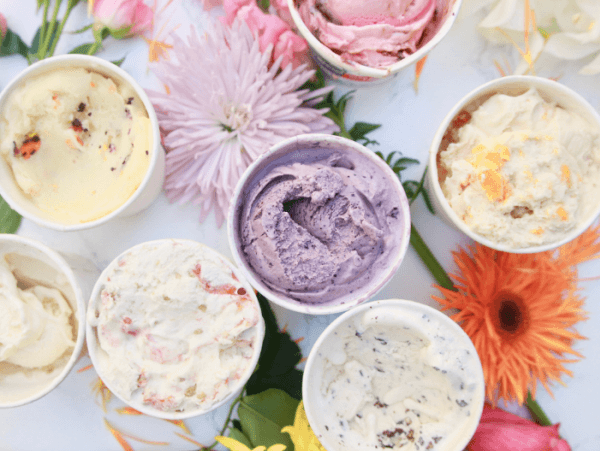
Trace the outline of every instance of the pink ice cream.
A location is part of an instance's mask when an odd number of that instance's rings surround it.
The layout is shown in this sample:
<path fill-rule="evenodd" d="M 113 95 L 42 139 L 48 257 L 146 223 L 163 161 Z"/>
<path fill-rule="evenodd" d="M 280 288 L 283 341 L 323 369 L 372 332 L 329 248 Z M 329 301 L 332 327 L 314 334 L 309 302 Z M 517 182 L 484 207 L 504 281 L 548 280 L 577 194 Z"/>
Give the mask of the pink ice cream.
<path fill-rule="evenodd" d="M 296 0 L 296 4 L 303 21 L 313 34 L 326 46 L 341 56 L 345 62 L 354 62 L 374 68 L 383 68 L 393 64 L 414 52 L 433 37 L 439 27 L 440 17 L 445 17 L 449 6 L 450 0 Z"/>

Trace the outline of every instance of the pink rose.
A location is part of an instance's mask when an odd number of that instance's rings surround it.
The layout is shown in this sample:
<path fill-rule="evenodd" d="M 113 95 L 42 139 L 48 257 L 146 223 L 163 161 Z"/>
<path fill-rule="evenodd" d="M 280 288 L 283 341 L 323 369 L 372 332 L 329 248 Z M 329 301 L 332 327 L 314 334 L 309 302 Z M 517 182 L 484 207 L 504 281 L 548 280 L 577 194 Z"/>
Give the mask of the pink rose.
<path fill-rule="evenodd" d="M 222 0 L 200 0 L 202 4 L 205 11 L 208 11 L 218 6 L 222 5 Z"/>
<path fill-rule="evenodd" d="M 293 32 L 288 24 L 278 16 L 264 13 L 257 5 L 255 0 L 224 0 L 223 4 L 226 16 L 220 19 L 225 25 L 230 26 L 236 18 L 243 20 L 258 39 L 261 52 L 265 52 L 269 45 L 273 46 L 272 62 L 281 56 L 283 56 L 280 68 L 284 68 L 291 62 L 294 68 L 303 63 L 310 61 L 308 54 L 308 46 L 305 40 Z"/>
<path fill-rule="evenodd" d="M 468 451 L 547 451 L 571 451 L 569 444 L 559 436 L 558 431 L 559 424 L 551 426 L 541 426 L 529 420 L 522 418 L 498 408 L 494 408 L 486 404 L 478 427 L 473 438 L 467 447 Z"/>
<path fill-rule="evenodd" d="M 133 36 L 141 34 L 151 29 L 153 20 L 153 10 L 141 0 L 95 0 L 93 8 L 94 19 L 113 30 L 122 30 L 131 26 L 126 36 Z"/>
<path fill-rule="evenodd" d="M 0 38 L 4 38 L 7 32 L 7 22 L 5 17 L 0 13 Z"/>
<path fill-rule="evenodd" d="M 271 0 L 270 4 L 273 6 L 278 16 L 287 23 L 291 28 L 295 30 L 295 24 L 292 18 L 290 11 L 288 7 L 287 0 Z"/>

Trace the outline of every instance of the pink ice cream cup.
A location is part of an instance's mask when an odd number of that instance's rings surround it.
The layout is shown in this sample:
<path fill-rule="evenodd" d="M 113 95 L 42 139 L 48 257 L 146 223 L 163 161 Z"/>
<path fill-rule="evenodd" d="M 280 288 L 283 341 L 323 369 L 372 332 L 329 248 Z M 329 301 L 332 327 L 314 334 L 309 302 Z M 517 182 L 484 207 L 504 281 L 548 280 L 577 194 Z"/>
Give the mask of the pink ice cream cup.
<path fill-rule="evenodd" d="M 356 142 L 336 136 L 320 134 L 307 134 L 287 139 L 276 145 L 254 162 L 245 172 L 237 185 L 228 215 L 228 237 L 235 262 L 251 284 L 269 300 L 287 309 L 308 314 L 329 314 L 342 312 L 369 300 L 389 281 L 399 268 L 408 247 L 411 226 L 409 204 L 399 179 L 379 156 Z"/>
<path fill-rule="evenodd" d="M 382 11 L 376 11 L 384 3 L 374 2 L 363 2 L 354 5 L 350 2 L 333 1 L 317 2 L 313 5 L 314 0 L 287 0 L 292 18 L 301 36 L 307 40 L 314 58 L 323 71 L 329 76 L 355 86 L 366 85 L 393 79 L 400 71 L 423 58 L 440 42 L 449 31 L 457 16 L 462 0 L 430 0 L 408 1 L 396 0 L 392 5 L 385 3 L 389 8 L 394 7 L 401 11 L 397 17 L 390 14 L 385 7 Z"/>

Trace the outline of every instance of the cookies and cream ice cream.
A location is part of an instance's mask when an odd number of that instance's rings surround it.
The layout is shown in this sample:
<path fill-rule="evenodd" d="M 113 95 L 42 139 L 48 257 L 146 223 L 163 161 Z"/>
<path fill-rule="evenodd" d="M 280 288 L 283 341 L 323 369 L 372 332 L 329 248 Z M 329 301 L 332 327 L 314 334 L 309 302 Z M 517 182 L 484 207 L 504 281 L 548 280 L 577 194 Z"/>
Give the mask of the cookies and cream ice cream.
<path fill-rule="evenodd" d="M 381 167 L 357 151 L 314 149 L 300 149 L 281 158 L 268 170 L 255 177 L 243 198 L 239 219 L 240 252 L 255 276 L 274 292 L 301 303 L 319 304 L 350 297 L 371 284 L 383 272 L 392 267 L 402 245 L 407 218 L 403 216 L 401 193 Z M 298 161 L 298 155 L 310 155 L 312 160 Z"/>
<path fill-rule="evenodd" d="M 565 110 L 555 103 L 546 101 L 532 88 L 518 96 L 497 94 L 488 99 L 471 114 L 463 111 L 460 128 L 447 132 L 447 141 L 453 141 L 438 155 L 438 169 L 441 188 L 452 209 L 472 231 L 493 242 L 516 249 L 556 242 L 589 218 L 597 208 L 597 200 L 600 193 L 600 130 L 581 117 L 577 112 Z"/>
<path fill-rule="evenodd" d="M 262 343 L 262 319 L 258 303 L 248 284 L 240 281 L 229 265 L 216 252 L 205 246 L 189 240 L 163 240 L 137 245 L 113 261 L 100 277 L 88 311 L 88 325 L 93 328 L 92 337 L 88 332 L 88 346 L 98 373 L 107 386 L 126 402 L 165 412 L 184 412 L 205 411 L 228 396 L 252 371 Z"/>
<path fill-rule="evenodd" d="M 393 64 L 413 53 L 433 37 L 443 21 L 450 6 L 450 0 L 391 0 L 379 1 L 311 0 L 296 0 L 296 6 L 303 21 L 319 41 L 336 53 L 346 62 L 355 62 L 372 68 L 384 68 Z"/>
<path fill-rule="evenodd" d="M 131 86 L 116 81 L 99 73 L 79 67 L 68 69 L 56 69 L 25 81 L 8 96 L 0 114 L 0 154 L 10 167 L 16 183 L 25 196 L 49 219 L 64 224 L 76 224 L 92 221 L 107 215 L 121 206 L 136 190 L 144 178 L 149 166 L 153 147 L 150 120 L 144 105 Z"/>
<path fill-rule="evenodd" d="M 30 397 L 42 391 L 53 382 L 66 366 L 75 348 L 77 335 L 77 322 L 70 302 L 75 302 L 73 293 L 62 274 L 47 264 L 28 255 L 22 255 L 15 251 L 0 253 L 0 404 L 10 404 Z"/>
<path fill-rule="evenodd" d="M 320 389 L 314 392 L 319 399 L 310 400 L 311 412 L 319 416 L 319 431 L 325 435 L 324 444 L 331 451 L 390 449 L 459 451 L 466 444 L 478 423 L 483 403 L 483 381 L 481 366 L 473 347 L 464 333 L 458 335 L 436 316 L 404 306 L 383 307 L 388 300 L 374 304 L 339 324 L 320 346 L 314 365 L 314 379 Z"/>

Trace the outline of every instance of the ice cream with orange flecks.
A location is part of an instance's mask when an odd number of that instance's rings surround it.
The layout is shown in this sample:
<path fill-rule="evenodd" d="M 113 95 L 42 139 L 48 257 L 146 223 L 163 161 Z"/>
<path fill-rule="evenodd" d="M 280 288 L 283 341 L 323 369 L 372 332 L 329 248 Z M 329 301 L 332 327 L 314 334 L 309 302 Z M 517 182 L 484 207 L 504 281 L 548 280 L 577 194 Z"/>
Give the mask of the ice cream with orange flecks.
<path fill-rule="evenodd" d="M 50 70 L 22 82 L 5 98 L 0 113 L 0 154 L 10 169 L 15 183 L 25 198 L 38 208 L 44 218 L 62 224 L 79 224 L 102 218 L 122 206 L 140 186 L 149 168 L 153 149 L 151 124 L 147 110 L 132 86 L 127 83 L 81 67 Z"/>
<path fill-rule="evenodd" d="M 94 327 L 96 345 L 91 351 L 94 364 L 101 378 L 116 395 L 134 407 L 140 406 L 164 412 L 186 412 L 207 410 L 228 396 L 240 381 L 252 371 L 253 356 L 260 352 L 262 336 L 259 330 L 262 319 L 258 303 L 250 286 L 235 275 L 231 266 L 214 251 L 206 246 L 189 240 L 160 240 L 138 245 L 118 257 L 101 275 L 98 297 L 92 300 L 88 314 L 88 323 Z"/>
<path fill-rule="evenodd" d="M 439 153 L 438 164 L 441 188 L 452 209 L 473 232 L 496 243 L 515 250 L 559 241 L 580 224 L 590 218 L 597 206 L 596 200 L 600 194 L 600 130 L 574 111 L 569 111 L 542 98 L 536 89 L 532 88 L 522 94 L 513 96 L 501 94 L 493 95 L 474 111 L 469 121 L 451 134 L 457 138 Z"/>

